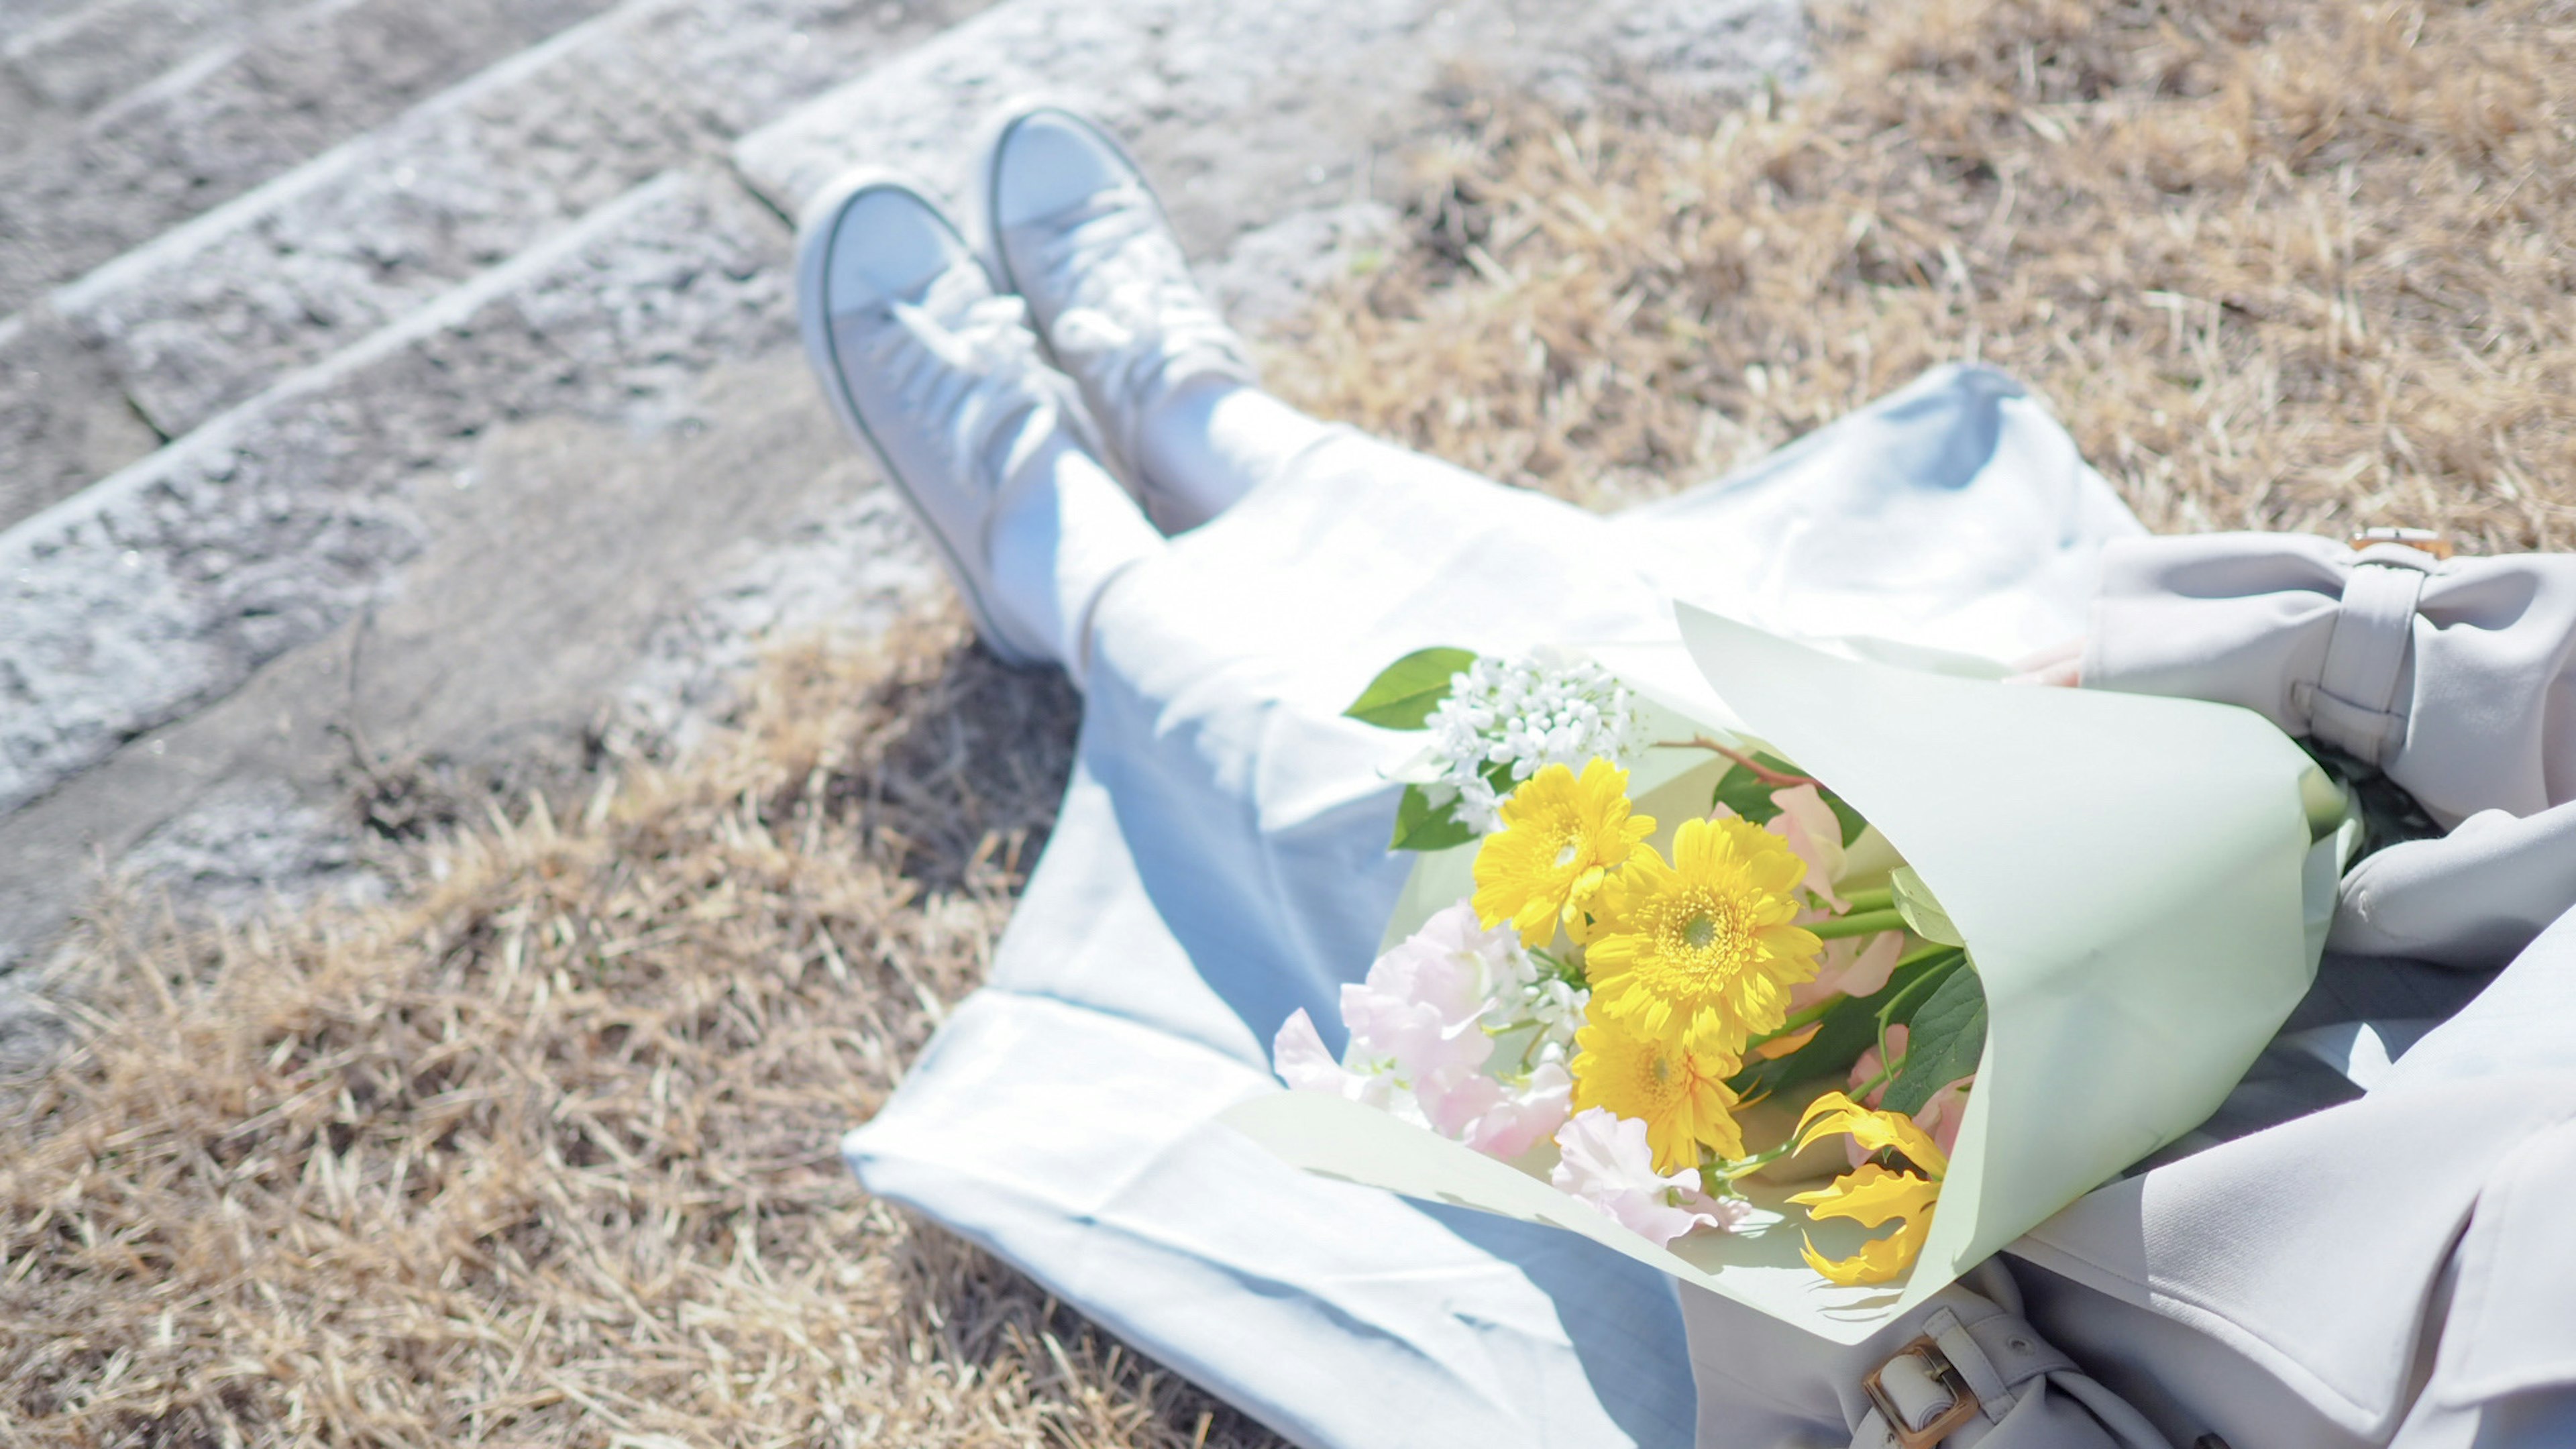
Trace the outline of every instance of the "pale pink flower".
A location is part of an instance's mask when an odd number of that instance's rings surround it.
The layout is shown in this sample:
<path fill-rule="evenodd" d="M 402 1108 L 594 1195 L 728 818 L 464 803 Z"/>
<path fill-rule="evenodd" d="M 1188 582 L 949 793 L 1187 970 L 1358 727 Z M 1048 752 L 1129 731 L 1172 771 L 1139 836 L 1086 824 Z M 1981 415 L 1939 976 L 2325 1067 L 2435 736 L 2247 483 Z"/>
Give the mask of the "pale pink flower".
<path fill-rule="evenodd" d="M 1395 1087 L 1391 1079 L 1379 1074 L 1365 1074 L 1349 1071 L 1329 1053 L 1308 1013 L 1300 1007 L 1283 1024 L 1274 1038 L 1274 1070 L 1290 1089 L 1324 1093 L 1382 1108 Z"/>
<path fill-rule="evenodd" d="M 1511 953 L 1520 949 L 1510 928 L 1487 932 L 1478 922 L 1472 904 L 1463 901 L 1432 916 L 1421 929 L 1374 961 L 1364 982 L 1341 988 L 1341 1011 L 1350 1033 L 1350 1054 L 1363 1062 L 1387 1062 L 1400 1075 L 1419 1084 L 1452 1068 L 1481 1069 L 1492 1050 L 1491 1038 L 1483 1031 L 1483 1018 L 1494 992 L 1516 979 Z"/>
<path fill-rule="evenodd" d="M 1431 1128 L 1474 1149 L 1499 1158 L 1516 1158 L 1557 1131 L 1570 1109 L 1572 1080 L 1564 1063 L 1552 1060 L 1543 1062 L 1517 1084 L 1481 1072 L 1447 1068 L 1428 1079 L 1415 1079 L 1412 1089 Z"/>
<path fill-rule="evenodd" d="M 1503 1084 L 1483 1072 L 1466 1068 L 1445 1068 L 1429 1075 L 1410 1078 L 1413 1090 L 1431 1127 L 1442 1135 L 1461 1140 L 1483 1115 L 1501 1104 L 1505 1094 Z"/>
<path fill-rule="evenodd" d="M 1472 1148 L 1498 1158 L 1516 1158 L 1555 1134 L 1569 1115 L 1572 1081 L 1565 1064 L 1550 1060 L 1537 1066 L 1520 1085 L 1506 1085 L 1480 1075 L 1478 1079 L 1496 1085 L 1497 1097 L 1452 1134 Z"/>
<path fill-rule="evenodd" d="M 1883 932 L 1864 937 L 1846 937 L 1825 942 L 1816 978 L 1790 987 L 1790 1010 L 1800 1010 L 1837 995 L 1868 996 L 1884 988 L 1903 953 L 1904 938 L 1901 932 Z"/>
<path fill-rule="evenodd" d="M 1782 838 L 1792 852 L 1808 866 L 1803 887 L 1824 900 L 1834 913 L 1846 910 L 1846 903 L 1833 892 L 1847 864 L 1840 822 L 1815 785 L 1805 784 L 1772 792 L 1771 801 L 1781 811 L 1763 828 Z"/>
<path fill-rule="evenodd" d="M 1687 1168 L 1667 1175 L 1656 1173 L 1643 1120 L 1619 1117 L 1600 1107 L 1573 1114 L 1554 1136 L 1562 1156 L 1551 1176 L 1551 1184 L 1661 1247 L 1702 1224 L 1730 1230 L 1745 1218 L 1750 1206 L 1739 1199 L 1714 1199 L 1701 1192 L 1697 1174 Z"/>
<path fill-rule="evenodd" d="M 1913 1114 L 1914 1121 L 1933 1137 L 1935 1144 L 1945 1156 L 1954 1154 L 1957 1137 L 1966 1112 L 1969 1091 L 1974 1082 L 1974 1073 L 1947 1084 L 1935 1092 L 1922 1108 Z"/>
<path fill-rule="evenodd" d="M 1931 1136 L 1944 1155 L 1952 1152 L 1965 1113 L 1967 1094 L 1974 1081 L 1974 1073 L 1941 1086 L 1911 1118 Z M 1850 1072 L 1849 1087 L 1854 1092 L 1879 1074 L 1885 1064 L 1875 1043 L 1863 1052 Z M 1910 1030 L 1904 1023 L 1889 1026 L 1885 1035 L 1889 1050 L 1901 1059 L 1907 1049 Z M 1856 1167 L 1867 1157 L 1854 1138 L 1845 1137 L 1844 1143 L 1848 1160 Z M 1860 1099 L 1872 1110 L 1880 1108 L 1888 1086 L 1883 1082 Z"/>
<path fill-rule="evenodd" d="M 1340 1062 L 1329 1056 L 1311 1019 L 1301 1009 L 1283 1025 L 1273 1045 L 1276 1070 L 1292 1088 L 1320 1091 L 1377 1106 L 1497 1157 L 1517 1157 L 1556 1131 L 1570 1107 L 1571 1080 L 1563 1061 L 1548 1057 L 1524 1077 L 1502 1081 L 1485 1071 L 1494 1046 L 1484 1024 L 1502 993 L 1525 994 L 1530 969 L 1512 929 L 1482 929 L 1470 904 L 1462 902 L 1431 917 L 1421 929 L 1374 961 L 1364 982 L 1342 987 L 1341 1008 L 1350 1048 Z"/>

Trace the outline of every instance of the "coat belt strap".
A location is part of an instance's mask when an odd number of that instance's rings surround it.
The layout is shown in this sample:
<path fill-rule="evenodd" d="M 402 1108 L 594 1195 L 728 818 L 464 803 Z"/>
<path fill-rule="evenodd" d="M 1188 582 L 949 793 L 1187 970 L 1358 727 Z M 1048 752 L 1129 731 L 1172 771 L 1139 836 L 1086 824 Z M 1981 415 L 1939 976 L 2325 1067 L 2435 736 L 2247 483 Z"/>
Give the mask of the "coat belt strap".
<path fill-rule="evenodd" d="M 1930 1449 L 1972 1423 L 1999 1424 L 2029 1385 L 2050 1373 L 2075 1371 L 2075 1365 L 2015 1314 L 1997 1313 L 1966 1324 L 1950 1308 L 1941 1308 L 1923 1322 L 1923 1332 L 1863 1378 L 1862 1389 L 1871 1409 L 1854 1431 L 1853 1449 Z"/>
<path fill-rule="evenodd" d="M 2310 735 L 2371 765 L 2384 766 L 2403 744 L 2407 726 L 2406 703 L 2397 697 L 2427 570 L 2437 561 L 2410 548 L 2382 544 L 2366 550 L 2347 577 L 2318 679 L 2294 683 L 2291 704 L 2308 718 Z"/>

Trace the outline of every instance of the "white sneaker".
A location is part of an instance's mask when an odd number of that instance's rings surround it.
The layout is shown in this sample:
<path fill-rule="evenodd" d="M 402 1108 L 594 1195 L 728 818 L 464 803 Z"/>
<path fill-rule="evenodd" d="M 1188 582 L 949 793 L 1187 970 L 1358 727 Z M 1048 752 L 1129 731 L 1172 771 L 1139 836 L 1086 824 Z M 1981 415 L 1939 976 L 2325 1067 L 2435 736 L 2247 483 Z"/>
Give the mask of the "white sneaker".
<path fill-rule="evenodd" d="M 1045 364 L 1022 298 L 997 289 L 965 236 L 912 185 L 889 175 L 860 173 L 843 178 L 808 208 L 800 224 L 798 306 L 808 358 L 841 421 L 871 450 L 935 539 L 989 649 L 1011 664 L 1054 662 L 1058 650 L 1034 622 L 1013 617 L 992 573 L 993 526 L 1015 501 L 1008 494 L 1040 471 L 1021 465 L 1067 434 L 1087 445 L 1082 406 L 1067 379 Z"/>
<path fill-rule="evenodd" d="M 1055 359 L 1076 381 L 1103 434 L 1109 461 L 1159 527 L 1170 534 L 1205 522 L 1204 510 L 1150 480 L 1141 466 L 1140 432 L 1156 405 L 1187 383 L 1214 378 L 1254 384 L 1257 376 L 1247 348 L 1194 282 L 1159 200 L 1122 147 L 1100 127 L 1064 108 L 1043 104 L 1004 117 L 987 143 L 978 191 L 988 257 L 1002 286 L 1025 297 Z"/>

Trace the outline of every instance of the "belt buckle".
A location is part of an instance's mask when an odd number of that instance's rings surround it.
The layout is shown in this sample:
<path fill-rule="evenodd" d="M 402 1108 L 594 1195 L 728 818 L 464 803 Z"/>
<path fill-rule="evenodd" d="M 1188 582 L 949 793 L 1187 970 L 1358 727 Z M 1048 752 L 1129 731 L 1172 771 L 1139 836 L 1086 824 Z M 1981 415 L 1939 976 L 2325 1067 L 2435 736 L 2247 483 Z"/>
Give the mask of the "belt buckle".
<path fill-rule="evenodd" d="M 2440 531 L 2420 528 L 2383 526 L 2362 529 L 2351 534 L 2347 545 L 2358 552 L 2374 544 L 2397 544 L 2416 549 L 2438 560 L 2448 560 L 2455 556 L 2454 544 Z"/>
<path fill-rule="evenodd" d="M 1982 1410 L 1981 1400 L 1928 1333 L 1908 1343 L 1863 1377 L 1861 1386 L 1864 1394 L 1886 1422 L 1897 1449 L 1931 1449 Z M 1882 1383 L 1882 1376 L 1889 1365 L 1911 1354 L 1921 1360 L 1928 1375 L 1951 1394 L 1951 1404 L 1921 1428 L 1910 1427 L 1904 1414 Z"/>

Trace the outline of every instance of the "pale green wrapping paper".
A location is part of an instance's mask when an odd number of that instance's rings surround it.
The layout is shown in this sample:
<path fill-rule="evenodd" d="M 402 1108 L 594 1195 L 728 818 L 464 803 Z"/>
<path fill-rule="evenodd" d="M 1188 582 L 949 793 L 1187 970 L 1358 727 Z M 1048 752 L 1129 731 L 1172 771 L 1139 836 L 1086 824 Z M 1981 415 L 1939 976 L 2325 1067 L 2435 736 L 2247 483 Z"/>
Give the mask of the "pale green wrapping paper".
<path fill-rule="evenodd" d="M 1596 647 L 1595 656 L 1649 702 L 1658 729 L 1755 741 L 1823 780 L 1872 823 L 1926 882 L 1966 941 L 1989 1002 L 1989 1035 L 1926 1248 L 1907 1278 L 1851 1289 L 1827 1284 L 1800 1260 L 1802 1232 L 1835 1257 L 1869 1235 L 1846 1223 L 1810 1224 L 1780 1188 L 1754 1187 L 1760 1226 L 1732 1234 L 1700 1231 L 1662 1250 L 1524 1171 L 1375 1110 L 1323 1094 L 1284 1091 L 1237 1104 L 1223 1118 L 1298 1167 L 1398 1192 L 1556 1225 L 1839 1343 L 1856 1342 L 2079 1197 L 2208 1117 L 2310 985 L 2352 830 L 2337 793 L 2293 742 L 2252 711 L 2192 701 L 1995 683 L 1990 663 L 1847 643 L 1836 655 L 1680 605 L 1678 643 Z M 1703 812 L 1722 764 L 1703 751 L 1657 748 L 1631 772 L 1631 793 L 1667 843 L 1680 817 Z M 1393 942 L 1469 891 L 1473 845 L 1421 859 L 1388 929 Z"/>

